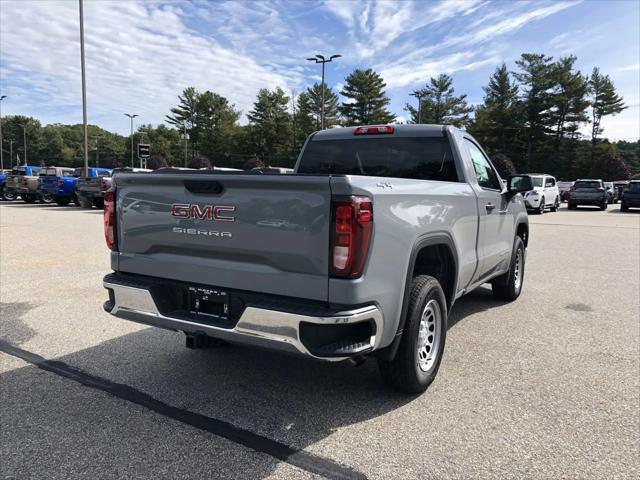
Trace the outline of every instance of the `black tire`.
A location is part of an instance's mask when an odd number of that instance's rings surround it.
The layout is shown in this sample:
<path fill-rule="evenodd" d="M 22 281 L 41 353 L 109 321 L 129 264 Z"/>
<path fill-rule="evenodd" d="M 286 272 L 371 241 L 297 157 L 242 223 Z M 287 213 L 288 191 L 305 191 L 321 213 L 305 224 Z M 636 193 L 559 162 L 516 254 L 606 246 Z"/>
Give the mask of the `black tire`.
<path fill-rule="evenodd" d="M 105 199 L 97 197 L 99 198 L 93 198 L 93 202 L 92 200 L 93 206 L 94 206 L 99 209 L 103 209 L 104 207 L 104 200 Z"/>
<path fill-rule="evenodd" d="M 25 195 L 21 195 L 21 198 L 25 203 L 30 204 L 35 203 L 36 200 L 36 196 L 31 194 L 23 194 Z"/>
<path fill-rule="evenodd" d="M 88 209 L 92 207 L 92 199 L 86 197 L 81 195 L 78 196 L 79 206 L 82 208 Z"/>
<path fill-rule="evenodd" d="M 542 196 L 539 207 L 536 212 L 536 213 L 540 215 L 544 214 L 545 208 L 545 198 L 543 197 Z"/>
<path fill-rule="evenodd" d="M 77 207 L 80 206 L 80 205 L 77 193 L 74 193 L 71 203 L 73 203 L 73 205 Z"/>
<path fill-rule="evenodd" d="M 412 279 L 406 322 L 396 355 L 392 360 L 386 360 L 378 359 L 379 370 L 384 381 L 396 389 L 405 393 L 416 394 L 424 392 L 436 377 L 442 358 L 445 344 L 448 316 L 446 298 L 438 280 L 428 275 L 418 275 Z M 422 351 L 418 347 L 418 343 L 423 314 L 428 308 L 432 308 L 439 307 L 440 319 L 433 322 L 434 330 L 429 330 L 440 334 L 429 337 L 438 345 L 432 345 L 435 354 L 427 364 L 428 368 L 424 371 L 420 366 L 420 360 L 418 356 Z"/>
<path fill-rule="evenodd" d="M 621 203 L 621 205 L 620 209 L 623 213 L 624 212 L 628 211 L 628 207 L 625 203 Z"/>
<path fill-rule="evenodd" d="M 569 202 L 568 203 L 568 209 L 571 210 L 575 210 L 577 207 L 575 203 Z"/>
<path fill-rule="evenodd" d="M 560 201 L 558 197 L 556 197 L 556 199 L 553 205 L 550 209 L 551 212 L 556 212 L 559 210 L 560 206 Z"/>
<path fill-rule="evenodd" d="M 70 202 L 71 201 L 70 198 L 66 197 L 56 197 L 55 202 L 60 206 L 67 206 Z"/>
<path fill-rule="evenodd" d="M 493 294 L 496 299 L 507 301 L 513 301 L 517 299 L 521 293 L 524 280 L 526 253 L 524 245 L 521 237 L 517 236 L 514 242 L 514 246 L 509 270 L 508 272 L 496 278 L 491 282 Z M 519 281 L 517 281 L 516 273 L 518 275 Z M 520 264 L 516 265 L 519 260 Z"/>
<path fill-rule="evenodd" d="M 608 206 L 608 202 L 605 200 L 603 204 L 600 206 L 600 210 L 604 211 L 607 210 Z"/>
<path fill-rule="evenodd" d="M 55 202 L 55 197 L 51 194 L 47 192 L 40 194 L 40 202 L 44 204 L 51 204 Z"/>
<path fill-rule="evenodd" d="M 6 201 L 12 201 L 16 200 L 17 196 L 15 192 L 14 191 L 10 191 L 3 187 L 2 192 L 2 199 Z"/>

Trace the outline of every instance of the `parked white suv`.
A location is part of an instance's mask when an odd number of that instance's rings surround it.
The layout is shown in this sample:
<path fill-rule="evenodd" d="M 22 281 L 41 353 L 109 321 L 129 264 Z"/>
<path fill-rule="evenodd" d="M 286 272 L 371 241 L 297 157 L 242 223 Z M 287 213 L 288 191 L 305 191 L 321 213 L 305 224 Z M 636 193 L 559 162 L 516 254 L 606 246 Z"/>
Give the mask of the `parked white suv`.
<path fill-rule="evenodd" d="M 549 208 L 551 212 L 556 212 L 560 206 L 561 200 L 559 191 L 556 180 L 553 176 L 546 174 L 528 174 L 532 177 L 533 189 L 524 195 L 525 203 L 527 210 L 540 214 L 543 214 L 546 208 Z"/>

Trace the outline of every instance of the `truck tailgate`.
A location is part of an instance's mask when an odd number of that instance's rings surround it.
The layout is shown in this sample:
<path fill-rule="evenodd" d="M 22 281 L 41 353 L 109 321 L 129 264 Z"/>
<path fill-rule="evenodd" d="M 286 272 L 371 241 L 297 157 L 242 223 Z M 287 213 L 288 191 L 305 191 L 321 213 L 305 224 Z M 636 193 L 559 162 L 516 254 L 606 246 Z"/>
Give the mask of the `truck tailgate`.
<path fill-rule="evenodd" d="M 330 180 L 328 176 L 155 173 L 118 174 L 115 178 L 118 252 L 114 254 L 115 268 L 121 271 L 212 286 L 328 301 L 329 230 L 331 201 Z"/>

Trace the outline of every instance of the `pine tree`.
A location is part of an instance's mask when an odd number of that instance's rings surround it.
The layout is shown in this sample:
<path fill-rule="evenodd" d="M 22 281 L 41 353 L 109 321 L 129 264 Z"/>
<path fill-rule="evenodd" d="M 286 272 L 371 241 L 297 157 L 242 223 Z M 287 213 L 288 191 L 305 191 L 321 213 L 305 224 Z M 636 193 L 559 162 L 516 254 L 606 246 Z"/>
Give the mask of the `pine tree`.
<path fill-rule="evenodd" d="M 183 94 L 178 96 L 179 102 L 178 106 L 171 108 L 171 114 L 166 116 L 166 121 L 182 130 L 185 125 L 189 136 L 189 141 L 192 159 L 198 150 L 200 132 L 196 125 L 196 114 L 198 99 L 198 93 L 194 87 L 188 87 L 183 90 Z"/>
<path fill-rule="evenodd" d="M 463 126 L 469 124 L 469 114 L 474 110 L 466 102 L 466 94 L 458 96 L 455 95 L 455 91 L 453 85 L 453 79 L 448 75 L 442 74 L 435 78 L 432 77 L 427 85 L 422 89 L 415 91 L 414 95 L 421 99 L 421 107 L 419 111 L 407 103 L 405 110 L 411 113 L 411 123 L 446 124 L 451 124 L 457 126 Z"/>
<path fill-rule="evenodd" d="M 488 85 L 483 88 L 485 94 L 483 104 L 477 108 L 474 121 L 470 128 L 472 132 L 483 144 L 489 150 L 505 153 L 514 151 L 515 147 L 514 143 L 519 133 L 520 126 L 522 122 L 522 110 L 518 98 L 518 85 L 511 80 L 510 74 L 504 62 L 491 76 Z"/>
<path fill-rule="evenodd" d="M 602 75 L 597 67 L 595 67 L 589 81 L 589 92 L 591 97 L 592 117 L 592 131 L 591 135 L 592 149 L 592 158 L 593 156 L 593 148 L 597 142 L 598 137 L 603 131 L 600 125 L 603 117 L 611 115 L 615 115 L 627 108 L 624 104 L 623 98 L 617 94 L 614 85 L 608 75 Z"/>
<path fill-rule="evenodd" d="M 266 89 L 260 89 L 253 108 L 247 115 L 250 124 L 251 134 L 251 139 L 256 154 L 266 161 L 279 156 L 289 156 L 291 152 L 292 121 L 288 109 L 289 98 L 279 86 L 273 91 Z"/>
<path fill-rule="evenodd" d="M 577 134 L 580 124 L 588 121 L 586 110 L 589 105 L 587 97 L 588 86 L 587 79 L 578 71 L 573 70 L 574 64 L 577 58 L 573 56 L 560 58 L 553 67 L 552 74 L 554 84 L 554 91 L 551 97 L 552 104 L 551 117 L 555 131 L 555 152 L 559 150 L 560 144 L 567 133 L 574 139 Z"/>
<path fill-rule="evenodd" d="M 527 135 L 527 144 L 525 156 L 525 166 L 527 171 L 531 171 L 531 163 L 533 149 L 535 145 L 544 139 L 544 135 L 549 129 L 551 123 L 550 116 L 550 109 L 552 104 L 551 93 L 553 83 L 552 68 L 553 70 L 552 58 L 541 54 L 534 54 L 524 53 L 516 63 L 520 70 L 519 72 L 514 72 L 514 76 L 523 88 L 521 99 L 524 108 L 525 124 L 528 130 Z"/>
<path fill-rule="evenodd" d="M 319 83 L 315 83 L 299 96 L 298 103 L 298 112 L 303 116 L 309 117 L 310 121 L 314 126 L 314 130 L 309 131 L 307 134 L 320 129 L 322 108 L 322 87 Z M 338 104 L 338 96 L 332 89 L 325 84 L 324 87 L 324 110 L 325 128 L 338 124 L 339 117 Z"/>
<path fill-rule="evenodd" d="M 339 93 L 349 99 L 341 105 L 339 109 L 345 119 L 347 125 L 385 124 L 394 121 L 395 115 L 388 111 L 386 108 L 390 101 L 386 95 L 384 89 L 386 85 L 382 77 L 371 69 L 363 70 L 357 69 L 345 78 L 346 83 L 344 89 Z"/>

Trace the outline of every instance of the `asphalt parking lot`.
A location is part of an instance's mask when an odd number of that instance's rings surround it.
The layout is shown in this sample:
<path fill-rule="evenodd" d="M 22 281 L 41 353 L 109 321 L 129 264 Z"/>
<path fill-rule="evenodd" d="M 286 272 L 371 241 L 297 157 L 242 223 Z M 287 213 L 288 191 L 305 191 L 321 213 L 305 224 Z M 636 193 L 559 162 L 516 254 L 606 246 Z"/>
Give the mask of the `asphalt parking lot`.
<path fill-rule="evenodd" d="M 530 216 L 531 228 L 523 295 L 512 305 L 494 301 L 487 287 L 460 300 L 453 309 L 445 354 L 438 378 L 424 395 L 413 397 L 398 394 L 383 387 L 373 360 L 359 367 L 318 363 L 236 346 L 194 351 L 185 349 L 182 335 L 125 322 L 102 312 L 105 293 L 100 280 L 110 270 L 100 211 L 14 202 L 0 204 L 0 403 L 1 473 L 3 478 L 312 478 L 639 478 L 640 466 L 640 212 L 621 213 L 617 204 L 605 212 L 589 208 Z"/>

